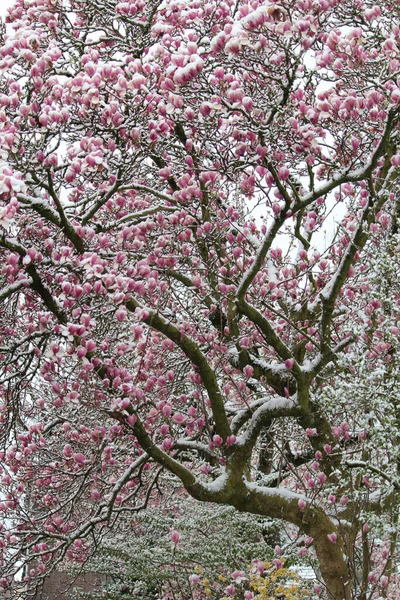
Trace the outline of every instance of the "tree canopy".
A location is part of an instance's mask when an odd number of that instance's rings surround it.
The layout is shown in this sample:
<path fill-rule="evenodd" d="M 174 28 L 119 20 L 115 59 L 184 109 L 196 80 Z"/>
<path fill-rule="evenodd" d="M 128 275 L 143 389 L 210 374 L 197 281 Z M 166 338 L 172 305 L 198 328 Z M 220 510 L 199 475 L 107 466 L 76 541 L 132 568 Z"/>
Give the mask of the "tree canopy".
<path fill-rule="evenodd" d="M 289 522 L 305 537 L 317 559 L 327 598 L 338 600 L 386 595 L 395 566 L 399 479 L 399 239 L 398 235 L 400 80 L 400 9 L 398 1 L 324 0 L 128 0 L 17 0 L 9 12 L 0 39 L 0 396 L 1 476 L 0 585 L 6 598 L 22 565 L 26 599 L 48 570 L 66 559 L 83 561 L 120 515 L 135 513 L 156 499 L 161 473 L 173 474 L 193 498 Z M 373 556 L 378 536 L 384 546 L 378 563 Z"/>

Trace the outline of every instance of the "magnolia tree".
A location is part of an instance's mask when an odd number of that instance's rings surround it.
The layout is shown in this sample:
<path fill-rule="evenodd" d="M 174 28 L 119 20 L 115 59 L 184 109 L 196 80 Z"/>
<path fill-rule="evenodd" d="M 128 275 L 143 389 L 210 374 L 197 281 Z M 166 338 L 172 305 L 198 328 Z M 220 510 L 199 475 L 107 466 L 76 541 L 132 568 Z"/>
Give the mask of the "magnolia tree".
<path fill-rule="evenodd" d="M 285 521 L 305 539 L 301 552 L 315 556 L 323 585 L 320 593 L 334 600 L 395 596 L 389 585 L 395 569 L 399 454 L 398 267 L 397 206 L 400 157 L 400 9 L 397 1 L 325 0 L 190 0 L 17 0 L 7 17 L 0 48 L 0 218 L 1 502 L 2 521 L 0 539 L 2 595 L 15 598 L 14 575 L 22 569 L 23 597 L 28 599 L 49 568 L 68 558 L 84 562 L 106 529 L 122 514 L 138 511 L 156 497 L 161 471 L 173 474 L 193 498 Z"/>

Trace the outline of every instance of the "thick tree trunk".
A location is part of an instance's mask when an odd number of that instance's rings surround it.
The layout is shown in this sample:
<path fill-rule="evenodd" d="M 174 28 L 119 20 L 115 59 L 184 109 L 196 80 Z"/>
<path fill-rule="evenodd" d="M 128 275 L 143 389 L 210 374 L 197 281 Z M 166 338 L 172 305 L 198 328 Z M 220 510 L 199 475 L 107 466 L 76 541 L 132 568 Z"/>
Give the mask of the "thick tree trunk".
<path fill-rule="evenodd" d="M 308 503 L 303 511 L 299 507 L 299 501 L 302 497 L 287 490 L 267 488 L 261 487 L 243 480 L 239 481 L 235 477 L 235 481 L 225 480 L 225 485 L 211 485 L 208 494 L 203 488 L 188 490 L 196 499 L 233 505 L 239 511 L 262 515 L 292 523 L 307 535 L 313 538 L 313 543 L 319 563 L 321 574 L 327 589 L 329 600 L 351 600 L 351 590 L 352 586 L 342 540 L 332 520 L 321 510 Z M 332 534 L 337 535 L 336 539 L 332 538 Z"/>
<path fill-rule="evenodd" d="M 333 600 L 351 600 L 351 582 L 347 563 L 343 551 L 343 546 L 339 538 L 335 545 L 335 550 L 331 549 L 333 545 L 327 537 L 327 529 L 323 518 L 313 518 L 314 522 L 308 530 L 305 527 L 305 532 L 314 537 L 314 545 L 321 570 L 321 574 L 327 588 L 329 598 Z"/>
<path fill-rule="evenodd" d="M 350 587 L 349 574 L 341 540 L 332 521 L 321 511 L 308 504 L 304 511 L 299 510 L 297 495 L 278 490 L 274 494 L 272 490 L 264 490 L 255 488 L 242 498 L 234 505 L 240 510 L 282 519 L 296 525 L 306 534 L 313 538 L 313 543 L 319 563 L 322 577 L 327 588 L 329 598 L 333 600 L 350 600 Z M 330 541 L 328 535 L 336 533 L 337 537 L 336 542 Z"/>

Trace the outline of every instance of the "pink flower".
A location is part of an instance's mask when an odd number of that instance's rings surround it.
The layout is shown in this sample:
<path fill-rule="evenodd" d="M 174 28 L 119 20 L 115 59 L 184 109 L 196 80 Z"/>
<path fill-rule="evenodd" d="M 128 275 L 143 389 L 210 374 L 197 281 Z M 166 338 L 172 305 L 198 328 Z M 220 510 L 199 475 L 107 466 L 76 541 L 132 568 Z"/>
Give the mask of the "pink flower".
<path fill-rule="evenodd" d="M 73 455 L 75 462 L 80 465 L 80 466 L 84 464 L 86 460 L 84 455 L 81 453 L 77 453 Z"/>
<path fill-rule="evenodd" d="M 162 443 L 161 446 L 162 450 L 167 451 L 168 451 L 172 448 L 173 444 L 173 440 L 171 436 L 168 436 L 170 437 L 165 438 Z"/>
<path fill-rule="evenodd" d="M 222 445 L 222 440 L 221 436 L 217 435 L 214 435 L 212 439 L 213 444 L 218 447 Z"/>
<path fill-rule="evenodd" d="M 301 498 L 298 502 L 298 506 L 301 511 L 304 511 L 307 505 L 307 503 L 305 499 Z"/>
<path fill-rule="evenodd" d="M 252 377 L 254 370 L 254 369 L 251 365 L 247 365 L 243 370 L 244 375 L 248 378 Z"/>
<path fill-rule="evenodd" d="M 70 444 L 66 444 L 64 447 L 63 453 L 66 458 L 69 458 L 73 456 L 73 450 Z"/>
<path fill-rule="evenodd" d="M 272 209 L 275 216 L 279 215 L 281 212 L 281 208 L 279 204 L 280 203 L 275 203 L 272 205 Z"/>
<path fill-rule="evenodd" d="M 263 574 L 265 569 L 265 566 L 263 561 L 258 561 L 256 565 L 257 571 L 261 574 Z"/>
<path fill-rule="evenodd" d="M 162 412 L 164 416 L 164 417 L 169 418 L 171 416 L 172 410 L 171 406 L 168 404 L 167 404 L 162 408 Z"/>
<path fill-rule="evenodd" d="M 127 313 L 125 307 L 121 307 L 116 311 L 115 315 L 118 321 L 123 321 L 126 319 Z"/>
<path fill-rule="evenodd" d="M 314 593 L 318 595 L 321 593 L 321 585 L 317 584 L 314 584 L 313 589 Z"/>
<path fill-rule="evenodd" d="M 178 544 L 181 538 L 181 536 L 179 532 L 175 530 L 171 532 L 170 536 L 171 540 L 175 546 Z"/>
<path fill-rule="evenodd" d="M 327 535 L 327 536 L 330 542 L 334 544 L 337 542 L 337 534 L 335 533 L 331 533 Z"/>
<path fill-rule="evenodd" d="M 186 416 L 181 413 L 174 413 L 173 417 L 172 418 L 172 422 L 179 425 L 184 423 L 186 420 Z"/>
<path fill-rule="evenodd" d="M 289 172 L 288 168 L 284 166 L 283 166 L 278 169 L 278 176 L 281 180 L 285 180 L 288 179 L 290 173 Z"/>
<path fill-rule="evenodd" d="M 231 575 L 232 578 L 234 579 L 236 584 L 239 584 L 248 579 L 243 571 L 234 571 Z"/>
<path fill-rule="evenodd" d="M 380 584 L 382 588 L 385 588 L 388 584 L 388 577 L 384 575 L 380 579 Z"/>
<path fill-rule="evenodd" d="M 308 546 L 312 544 L 313 542 L 313 538 L 310 536 L 306 536 L 305 539 L 305 544 Z"/>
<path fill-rule="evenodd" d="M 122 411 L 126 410 L 129 407 L 131 403 L 129 399 L 130 398 L 122 398 L 118 403 L 118 409 Z"/>
<path fill-rule="evenodd" d="M 240 247 L 236 247 L 232 249 L 232 254 L 235 259 L 237 259 L 241 256 L 242 252 L 242 249 Z"/>
<path fill-rule="evenodd" d="M 146 78 L 139 74 L 135 74 L 132 78 L 130 83 L 131 87 L 138 90 L 139 89 L 146 84 Z"/>

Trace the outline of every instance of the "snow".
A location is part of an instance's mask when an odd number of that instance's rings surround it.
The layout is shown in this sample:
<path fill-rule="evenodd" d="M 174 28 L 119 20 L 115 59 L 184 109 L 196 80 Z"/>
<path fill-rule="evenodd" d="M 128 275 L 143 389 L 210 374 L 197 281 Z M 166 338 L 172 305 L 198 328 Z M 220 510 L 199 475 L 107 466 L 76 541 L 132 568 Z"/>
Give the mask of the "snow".
<path fill-rule="evenodd" d="M 22 287 L 26 285 L 30 285 L 33 281 L 29 278 L 28 278 L 23 281 L 19 281 L 11 284 L 1 289 L 0 290 L 0 300 L 1 300 L 7 297 L 13 293 L 13 292 L 18 290 Z"/>
<path fill-rule="evenodd" d="M 270 488 L 261 486 L 254 482 L 250 482 L 243 477 L 243 482 L 248 491 L 251 492 L 255 491 L 267 497 L 278 497 L 287 501 L 294 501 L 297 503 L 301 499 L 307 503 L 311 502 L 307 497 L 284 488 Z M 201 484 L 205 487 L 205 489 L 211 492 L 220 492 L 224 490 L 226 485 L 229 480 L 229 475 L 225 470 L 213 482 Z"/>
<path fill-rule="evenodd" d="M 18 194 L 17 198 L 23 205 L 27 205 L 33 207 L 38 207 L 38 212 L 42 211 L 44 215 L 45 214 L 51 214 L 53 219 L 58 223 L 60 222 L 60 218 L 58 214 L 52 207 L 49 203 L 40 198 L 33 197 L 26 194 Z"/>
<path fill-rule="evenodd" d="M 301 368 L 302 372 L 304 373 L 308 373 L 312 371 L 317 367 L 320 362 L 323 356 L 319 353 L 316 357 L 311 360 L 306 359 L 303 364 Z"/>
<path fill-rule="evenodd" d="M 237 424 L 242 418 L 245 414 L 249 412 L 251 416 L 251 414 L 259 407 L 269 400 L 269 397 L 263 397 L 249 404 L 247 408 L 238 410 L 234 406 L 236 415 L 232 420 L 231 425 L 234 430 Z M 236 444 L 239 443 L 237 439 Z"/>
<path fill-rule="evenodd" d="M 210 451 L 210 450 L 209 446 L 200 442 L 189 440 L 182 438 L 177 440 L 176 445 L 178 447 L 180 446 L 185 448 L 189 450 L 194 450 L 202 452 L 209 454 L 215 454 Z"/>
<path fill-rule="evenodd" d="M 253 420 L 256 420 L 266 413 L 281 409 L 289 409 L 294 407 L 297 403 L 297 393 L 293 396 L 288 398 L 284 397 L 278 397 L 270 400 L 257 409 L 253 416 Z"/>
<path fill-rule="evenodd" d="M 269 256 L 268 257 L 267 261 L 268 269 L 268 277 L 269 281 L 274 283 L 278 283 L 277 270 L 273 262 Z"/>
<path fill-rule="evenodd" d="M 223 491 L 228 481 L 228 475 L 224 469 L 223 473 L 212 482 L 203 484 L 206 489 L 211 492 L 219 492 Z"/>
<path fill-rule="evenodd" d="M 257 427 L 259 421 L 266 415 L 275 411 L 290 409 L 297 405 L 297 393 L 288 398 L 280 397 L 275 398 L 268 401 L 259 407 L 254 413 L 251 418 L 248 429 L 243 439 L 243 443 L 246 443 L 251 436 L 255 427 Z"/>
<path fill-rule="evenodd" d="M 273 363 L 267 362 L 260 358 L 256 357 L 252 355 L 252 361 L 263 370 L 266 370 L 276 374 L 281 373 L 284 371 L 287 372 L 287 370 L 284 363 Z"/>
<path fill-rule="evenodd" d="M 311 501 L 306 496 L 292 492 L 290 490 L 283 488 L 274 488 L 260 487 L 257 483 L 251 482 L 244 480 L 245 487 L 251 492 L 255 491 L 269 498 L 274 497 L 278 497 L 284 499 L 288 501 L 294 501 L 298 502 L 300 499 L 305 501 L 307 504 Z"/>
<path fill-rule="evenodd" d="M 279 397 L 271 399 L 270 397 L 264 397 L 252 403 L 245 409 L 239 411 L 232 420 L 231 425 L 236 432 L 237 423 L 238 424 L 246 413 L 250 413 L 249 418 L 242 424 L 247 424 L 249 421 L 253 427 L 257 422 L 261 418 L 267 413 L 282 409 L 289 409 L 295 407 L 297 404 L 297 394 L 296 394 L 289 398 L 283 397 Z M 246 436 L 236 438 L 236 445 L 243 445 L 246 441 Z"/>
<path fill-rule="evenodd" d="M 227 351 L 227 357 L 230 362 L 234 365 L 238 365 L 239 361 L 239 353 L 236 347 L 237 346 L 230 346 Z"/>
<path fill-rule="evenodd" d="M 316 575 L 314 570 L 311 566 L 301 565 L 297 565 L 299 566 L 294 566 L 289 568 L 289 570 L 293 570 L 299 577 L 305 580 L 313 581 L 316 580 Z"/>

